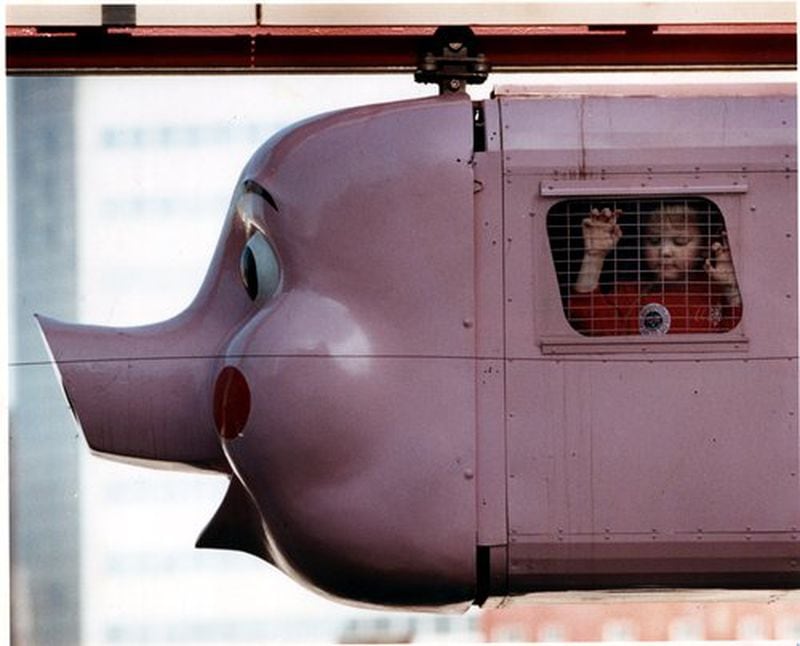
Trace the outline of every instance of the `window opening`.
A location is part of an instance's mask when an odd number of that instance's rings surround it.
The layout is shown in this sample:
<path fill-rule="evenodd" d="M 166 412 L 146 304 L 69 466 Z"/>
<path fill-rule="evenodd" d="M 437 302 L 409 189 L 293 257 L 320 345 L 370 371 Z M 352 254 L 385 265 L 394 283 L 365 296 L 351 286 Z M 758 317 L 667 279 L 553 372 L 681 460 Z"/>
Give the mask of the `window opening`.
<path fill-rule="evenodd" d="M 574 329 L 586 336 L 634 335 L 647 336 L 681 333 L 721 333 L 733 329 L 741 319 L 742 304 L 723 216 L 715 204 L 705 198 L 635 199 L 605 199 L 564 200 L 552 206 L 547 217 L 547 230 L 565 316 Z"/>

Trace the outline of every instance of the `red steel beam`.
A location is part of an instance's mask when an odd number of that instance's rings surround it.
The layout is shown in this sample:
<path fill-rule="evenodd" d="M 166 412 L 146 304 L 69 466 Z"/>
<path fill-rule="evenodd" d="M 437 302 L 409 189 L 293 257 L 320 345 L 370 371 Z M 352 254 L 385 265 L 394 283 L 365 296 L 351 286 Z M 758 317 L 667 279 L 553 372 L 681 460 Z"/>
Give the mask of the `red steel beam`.
<path fill-rule="evenodd" d="M 419 52 L 435 28 L 420 27 L 97 27 L 63 28 L 10 27 L 6 29 L 6 61 L 8 74 L 53 73 L 121 73 L 187 71 L 219 72 L 344 71 L 407 71 L 415 68 Z M 480 49 L 496 71 L 536 69 L 605 68 L 666 68 L 699 67 L 796 69 L 796 25 L 788 24 L 749 24 L 634 26 L 474 27 Z"/>

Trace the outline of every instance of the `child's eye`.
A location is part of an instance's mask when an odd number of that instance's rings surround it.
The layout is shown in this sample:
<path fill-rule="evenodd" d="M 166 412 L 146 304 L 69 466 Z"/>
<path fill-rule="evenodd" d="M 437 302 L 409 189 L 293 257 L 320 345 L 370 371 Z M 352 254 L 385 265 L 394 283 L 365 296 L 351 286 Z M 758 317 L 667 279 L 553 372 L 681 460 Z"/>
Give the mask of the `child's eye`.
<path fill-rule="evenodd" d="M 690 238 L 686 236 L 679 236 L 673 238 L 673 243 L 677 246 L 685 246 L 690 242 Z"/>
<path fill-rule="evenodd" d="M 646 239 L 646 243 L 651 246 L 660 246 L 661 242 L 661 239 L 657 237 L 650 237 Z"/>

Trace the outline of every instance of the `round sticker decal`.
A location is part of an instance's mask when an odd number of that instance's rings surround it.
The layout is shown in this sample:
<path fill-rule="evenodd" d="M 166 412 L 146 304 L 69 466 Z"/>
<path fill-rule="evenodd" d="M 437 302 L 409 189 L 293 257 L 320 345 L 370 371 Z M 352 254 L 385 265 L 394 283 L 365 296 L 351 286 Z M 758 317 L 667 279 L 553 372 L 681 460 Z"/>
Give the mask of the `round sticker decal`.
<path fill-rule="evenodd" d="M 662 335 L 667 333 L 670 327 L 671 321 L 671 316 L 669 311 L 666 307 L 659 303 L 649 303 L 643 306 L 639 314 L 639 330 L 641 335 Z"/>

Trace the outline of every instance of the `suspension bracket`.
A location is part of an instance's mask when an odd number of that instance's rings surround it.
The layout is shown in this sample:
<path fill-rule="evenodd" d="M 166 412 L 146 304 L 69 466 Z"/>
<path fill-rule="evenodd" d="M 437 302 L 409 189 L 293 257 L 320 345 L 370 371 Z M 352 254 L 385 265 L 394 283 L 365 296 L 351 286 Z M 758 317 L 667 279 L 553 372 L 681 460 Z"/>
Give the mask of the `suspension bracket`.
<path fill-rule="evenodd" d="M 487 79 L 490 67 L 484 54 L 477 52 L 477 38 L 472 30 L 465 26 L 447 26 L 438 28 L 429 41 L 424 44 L 419 53 L 417 68 L 415 72 L 415 81 L 419 83 L 438 83 L 441 94 L 466 92 L 466 84 L 481 84 Z"/>

